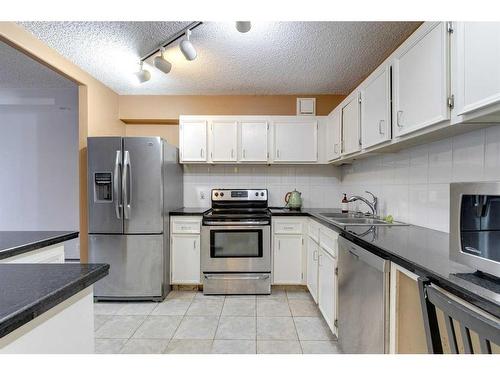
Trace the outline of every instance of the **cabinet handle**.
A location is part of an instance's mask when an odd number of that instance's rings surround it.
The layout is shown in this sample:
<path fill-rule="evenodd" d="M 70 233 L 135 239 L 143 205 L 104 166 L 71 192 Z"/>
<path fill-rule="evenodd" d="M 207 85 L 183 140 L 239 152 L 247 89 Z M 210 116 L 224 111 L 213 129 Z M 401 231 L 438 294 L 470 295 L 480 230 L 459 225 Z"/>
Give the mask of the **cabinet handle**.
<path fill-rule="evenodd" d="M 403 111 L 399 110 L 398 112 L 397 110 L 397 126 L 400 128 L 404 127 L 403 126 L 402 121 L 402 117 Z"/>
<path fill-rule="evenodd" d="M 280 250 L 280 246 L 281 248 L 280 243 L 281 243 L 279 239 L 278 241 L 278 250 Z"/>
<path fill-rule="evenodd" d="M 291 226 L 286 226 L 282 228 L 285 230 L 293 230 L 293 227 Z"/>
<path fill-rule="evenodd" d="M 277 153 L 277 157 L 279 160 L 280 154 L 280 152 L 278 148 Z"/>
<path fill-rule="evenodd" d="M 384 135 L 384 133 L 383 126 L 382 126 L 385 122 L 385 120 L 380 120 L 379 123 L 379 133 L 380 135 Z"/>
<path fill-rule="evenodd" d="M 246 158 L 246 151 L 247 150 L 243 149 L 243 158 Z"/>
<path fill-rule="evenodd" d="M 318 265 L 321 266 L 322 266 L 321 260 L 322 256 L 321 254 L 319 255 L 318 256 Z"/>
<path fill-rule="evenodd" d="M 316 250 L 314 250 L 313 255 L 313 260 L 316 261 L 318 260 L 318 251 Z"/>
<path fill-rule="evenodd" d="M 337 154 L 338 152 L 338 144 L 334 144 L 334 154 Z"/>
<path fill-rule="evenodd" d="M 196 240 L 194 240 L 193 243 L 193 249 L 196 250 Z"/>
<path fill-rule="evenodd" d="M 203 159 L 204 155 L 204 151 L 202 147 L 200 150 L 200 157 L 202 157 Z"/>
<path fill-rule="evenodd" d="M 234 156 L 234 149 L 231 149 L 231 160 Z"/>

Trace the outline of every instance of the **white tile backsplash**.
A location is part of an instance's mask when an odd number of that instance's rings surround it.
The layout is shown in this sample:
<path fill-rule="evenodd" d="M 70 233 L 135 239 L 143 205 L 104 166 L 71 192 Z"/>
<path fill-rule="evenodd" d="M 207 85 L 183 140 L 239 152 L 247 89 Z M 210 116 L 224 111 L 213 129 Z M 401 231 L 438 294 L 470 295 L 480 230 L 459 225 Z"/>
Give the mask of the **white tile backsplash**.
<path fill-rule="evenodd" d="M 366 195 L 365 190 L 373 191 L 379 198 L 379 211 L 381 215 L 391 214 L 397 220 L 427 227 L 445 232 L 449 232 L 449 183 L 454 182 L 483 181 L 500 181 L 500 126 L 492 126 L 424 145 L 415 147 L 396 153 L 363 159 L 342 167 L 342 184 L 337 188 L 339 193 L 358 194 Z M 364 212 L 367 208 L 363 203 L 351 204 L 350 209 L 361 208 Z"/>
<path fill-rule="evenodd" d="M 210 190 L 216 188 L 267 188 L 269 192 L 269 206 L 281 206 L 285 204 L 284 197 L 287 192 L 296 189 L 302 193 L 303 207 L 340 207 L 340 195 L 339 190 L 341 169 L 328 165 L 289 166 L 285 165 L 242 166 L 202 165 L 184 165 L 184 207 L 210 207 Z M 204 194 L 204 199 L 200 198 Z"/>
<path fill-rule="evenodd" d="M 424 145 L 414 147 L 392 154 L 376 156 L 356 161 L 352 164 L 339 167 L 327 165 L 302 165 L 294 166 L 282 165 L 260 166 L 184 165 L 184 207 L 210 207 L 210 191 L 214 188 L 268 188 L 270 206 L 283 206 L 286 192 L 296 189 L 302 193 L 304 207 L 314 208 L 319 207 L 331 208 L 340 206 L 342 193 L 362 195 L 366 196 L 365 190 L 372 191 L 379 199 L 379 214 L 384 215 L 391 214 L 397 220 L 427 227 L 445 232 L 449 232 L 449 186 L 450 182 L 469 181 L 500 181 L 500 126 L 493 126 Z M 350 203 L 350 209 L 367 211 L 367 207 L 361 202 Z"/>

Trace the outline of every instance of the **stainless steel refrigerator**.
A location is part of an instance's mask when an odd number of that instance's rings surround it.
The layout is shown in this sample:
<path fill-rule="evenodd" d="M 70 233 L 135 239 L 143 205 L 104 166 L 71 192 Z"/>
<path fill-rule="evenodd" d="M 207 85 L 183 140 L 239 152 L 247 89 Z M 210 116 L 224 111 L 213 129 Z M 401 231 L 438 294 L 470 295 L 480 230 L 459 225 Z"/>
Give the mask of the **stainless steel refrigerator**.
<path fill-rule="evenodd" d="M 170 256 L 169 245 L 169 211 L 182 206 L 183 196 L 183 172 L 178 160 L 178 149 L 158 137 L 88 137 L 88 216 L 89 238 L 89 262 L 110 264 L 110 274 L 96 283 L 94 289 L 94 298 L 102 300 L 162 300 L 170 290 L 169 260 Z"/>

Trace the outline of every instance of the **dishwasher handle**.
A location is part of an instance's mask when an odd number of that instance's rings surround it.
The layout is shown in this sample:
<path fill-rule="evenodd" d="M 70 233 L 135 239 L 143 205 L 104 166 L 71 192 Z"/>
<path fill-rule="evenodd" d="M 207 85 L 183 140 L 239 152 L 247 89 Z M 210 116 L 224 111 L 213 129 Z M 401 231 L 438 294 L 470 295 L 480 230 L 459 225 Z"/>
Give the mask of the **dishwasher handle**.
<path fill-rule="evenodd" d="M 340 256 L 345 255 L 356 259 L 356 261 L 361 261 L 378 270 L 382 272 L 386 273 L 390 272 L 390 261 L 382 258 L 354 243 L 340 236 L 338 240 L 340 252 Z"/>

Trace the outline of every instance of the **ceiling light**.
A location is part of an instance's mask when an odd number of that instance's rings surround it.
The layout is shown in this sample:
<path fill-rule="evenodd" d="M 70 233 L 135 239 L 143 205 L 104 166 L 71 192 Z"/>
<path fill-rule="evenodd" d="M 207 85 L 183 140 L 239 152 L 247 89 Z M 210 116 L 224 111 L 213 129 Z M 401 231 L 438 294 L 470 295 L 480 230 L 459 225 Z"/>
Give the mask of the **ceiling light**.
<path fill-rule="evenodd" d="M 160 50 L 161 55 L 154 58 L 154 66 L 161 71 L 166 74 L 168 74 L 172 68 L 172 64 L 168 61 L 166 59 L 164 55 L 165 49 L 162 47 Z"/>
<path fill-rule="evenodd" d="M 244 33 L 248 32 L 251 28 L 251 22 L 249 21 L 237 21 L 236 24 L 236 28 L 240 33 Z"/>
<path fill-rule="evenodd" d="M 139 83 L 143 83 L 147 81 L 151 78 L 151 73 L 147 70 L 143 69 L 143 63 L 141 60 L 140 65 L 140 69 L 138 72 L 134 73 Z"/>
<path fill-rule="evenodd" d="M 189 39 L 190 38 L 191 30 L 188 29 L 186 32 L 186 39 L 183 40 L 180 44 L 180 49 L 186 59 L 190 61 L 194 60 L 197 56 L 197 53 L 195 49 Z"/>

